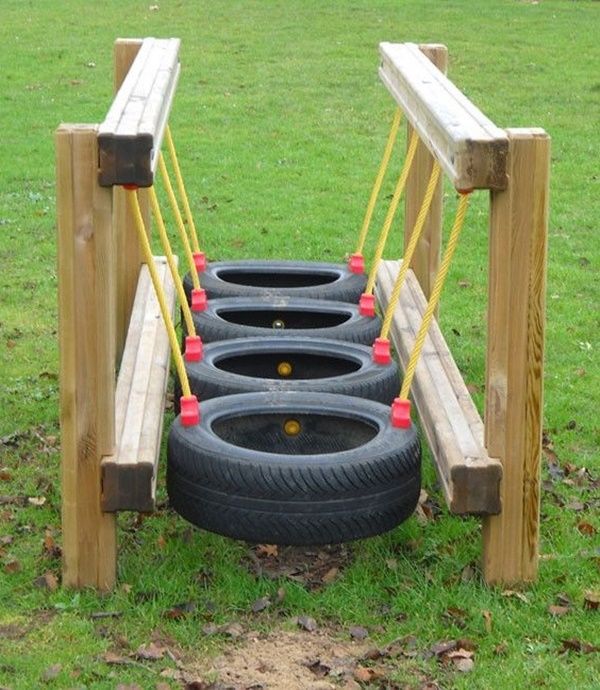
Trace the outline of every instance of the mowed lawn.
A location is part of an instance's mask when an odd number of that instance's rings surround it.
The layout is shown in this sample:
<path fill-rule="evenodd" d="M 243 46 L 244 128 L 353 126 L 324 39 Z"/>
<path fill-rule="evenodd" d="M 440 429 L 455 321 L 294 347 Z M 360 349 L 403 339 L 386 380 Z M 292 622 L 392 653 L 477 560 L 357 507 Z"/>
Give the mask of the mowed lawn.
<path fill-rule="evenodd" d="M 276 637 L 307 648 L 307 664 L 290 670 L 273 652 L 268 688 L 310 687 L 302 678 L 336 687 L 395 688 L 596 688 L 600 674 L 599 592 L 600 350 L 600 77 L 598 71 L 600 3 L 589 0 L 419 2 L 415 0 L 279 0 L 115 2 L 1 0 L 0 11 L 0 688 L 83 688 L 228 687 L 214 657 L 237 654 Z M 526 587 L 488 588 L 480 578 L 480 521 L 449 517 L 429 463 L 423 483 L 429 497 L 423 511 L 389 534 L 340 548 L 293 553 L 262 549 L 194 530 L 167 508 L 162 480 L 160 510 L 152 516 L 120 516 L 119 584 L 114 593 L 72 592 L 60 587 L 60 521 L 56 239 L 53 132 L 60 122 L 101 122 L 112 99 L 112 47 L 115 37 L 180 36 L 182 72 L 171 123 L 204 246 L 210 258 L 291 258 L 339 261 L 352 251 L 395 106 L 377 77 L 379 41 L 441 42 L 450 48 L 449 76 L 499 127 L 544 127 L 552 138 L 551 216 L 549 234 L 541 554 L 539 582 Z M 442 301 L 441 324 L 477 405 L 483 405 L 487 292 L 487 195 L 477 192 Z M 336 643 L 350 659 L 336 675 L 329 660 L 305 670 Z M 405 145 L 402 141 L 382 196 L 389 198 Z M 401 253 L 401 213 L 386 256 Z M 255 667 L 235 687 L 260 683 Z M 375 214 L 374 231 L 380 227 L 386 210 L 383 203 Z M 449 186 L 447 228 L 455 202 Z"/>

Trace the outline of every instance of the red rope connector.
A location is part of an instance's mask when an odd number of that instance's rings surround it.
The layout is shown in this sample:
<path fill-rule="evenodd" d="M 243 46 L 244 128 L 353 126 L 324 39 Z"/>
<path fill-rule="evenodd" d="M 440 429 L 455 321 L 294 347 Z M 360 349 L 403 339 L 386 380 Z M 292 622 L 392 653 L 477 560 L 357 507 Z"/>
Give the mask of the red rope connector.
<path fill-rule="evenodd" d="M 196 335 L 197 336 L 185 336 L 185 351 L 184 356 L 186 362 L 197 362 L 202 360 L 203 354 L 203 344 L 200 336 Z"/>
<path fill-rule="evenodd" d="M 206 310 L 207 306 L 207 298 L 206 293 L 204 289 L 198 288 L 200 289 L 192 289 L 191 294 L 191 310 L 195 312 L 202 311 Z"/>
<path fill-rule="evenodd" d="M 132 191 L 137 191 L 139 188 L 139 186 L 135 184 L 123 184 L 122 186 L 125 190 Z"/>
<path fill-rule="evenodd" d="M 360 315 L 364 316 L 375 317 L 375 296 L 371 294 L 363 293 L 360 298 L 359 303 L 359 311 Z"/>
<path fill-rule="evenodd" d="M 386 365 L 392 362 L 390 342 L 387 338 L 376 338 L 373 344 L 372 357 L 374 362 L 381 365 Z"/>
<path fill-rule="evenodd" d="M 181 396 L 180 401 L 180 415 L 181 423 L 184 427 L 188 427 L 196 425 L 200 422 L 200 410 L 198 401 L 195 395 L 189 396 Z"/>
<path fill-rule="evenodd" d="M 355 274 L 364 274 L 365 270 L 365 261 L 363 255 L 359 253 L 355 253 L 350 256 L 348 263 L 348 267 L 350 271 Z"/>
<path fill-rule="evenodd" d="M 398 428 L 402 428 L 406 429 L 411 427 L 411 402 L 407 399 L 395 398 L 391 407 L 391 422 L 393 427 Z"/>
<path fill-rule="evenodd" d="M 193 256 L 195 267 L 197 272 L 200 273 L 205 271 L 207 265 L 206 256 L 204 252 L 193 252 Z"/>

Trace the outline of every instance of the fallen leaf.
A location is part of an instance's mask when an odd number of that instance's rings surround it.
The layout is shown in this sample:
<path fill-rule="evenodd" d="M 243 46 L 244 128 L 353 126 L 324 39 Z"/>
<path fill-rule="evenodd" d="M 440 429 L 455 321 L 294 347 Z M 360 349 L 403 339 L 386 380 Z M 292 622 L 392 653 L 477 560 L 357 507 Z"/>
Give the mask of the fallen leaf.
<path fill-rule="evenodd" d="M 301 616 L 297 618 L 297 625 L 302 629 L 309 632 L 315 632 L 318 628 L 317 624 L 314 618 L 307 616 Z"/>
<path fill-rule="evenodd" d="M 517 598 L 524 603 L 529 603 L 528 599 L 527 599 L 526 595 L 521 592 L 516 591 L 512 590 L 505 590 L 501 592 L 501 596 L 508 597 Z"/>
<path fill-rule="evenodd" d="M 452 657 L 452 662 L 455 668 L 460 672 L 470 672 L 474 666 L 474 662 L 472 658 L 468 657 L 459 656 L 457 657 Z"/>
<path fill-rule="evenodd" d="M 555 617 L 561 617 L 565 615 L 570 612 L 570 607 L 566 606 L 556 605 L 550 605 L 548 608 L 548 612 Z"/>
<path fill-rule="evenodd" d="M 332 668 L 322 663 L 320 659 L 317 659 L 313 661 L 306 664 L 307 668 L 318 678 L 322 678 L 328 675 Z"/>
<path fill-rule="evenodd" d="M 8 468 L 0 468 L 0 481 L 10 481 L 12 480 L 12 476 Z"/>
<path fill-rule="evenodd" d="M 4 564 L 4 572 L 8 574 L 13 574 L 21 571 L 22 567 L 20 563 L 17 559 L 12 559 Z"/>
<path fill-rule="evenodd" d="M 351 638 L 361 641 L 366 639 L 369 635 L 368 630 L 361 626 L 352 626 L 349 631 Z"/>
<path fill-rule="evenodd" d="M 592 524 L 588 522 L 582 521 L 577 524 L 577 528 L 582 535 L 588 536 L 592 536 L 596 534 L 596 529 Z"/>
<path fill-rule="evenodd" d="M 468 617 L 468 613 L 464 610 L 456 607 L 448 607 L 442 615 L 445 619 L 460 628 L 466 627 L 466 618 Z"/>
<path fill-rule="evenodd" d="M 164 536 L 163 535 L 159 535 L 156 541 L 156 543 L 157 547 L 161 550 L 165 550 L 164 549 L 166 545 L 166 540 Z"/>
<path fill-rule="evenodd" d="M 28 497 L 28 502 L 29 504 L 34 506 L 39 507 L 43 506 L 46 502 L 46 497 L 42 496 L 40 497 Z"/>
<path fill-rule="evenodd" d="M 253 604 L 251 608 L 253 613 L 258 613 L 266 609 L 271 605 L 271 600 L 269 596 L 265 596 L 256 600 Z"/>
<path fill-rule="evenodd" d="M 491 611 L 487 610 L 483 610 L 482 615 L 484 619 L 484 623 L 487 634 L 492 632 L 492 615 Z"/>
<path fill-rule="evenodd" d="M 256 547 L 255 551 L 258 556 L 262 556 L 276 558 L 278 555 L 278 546 L 276 545 L 264 544 L 260 544 Z"/>
<path fill-rule="evenodd" d="M 42 675 L 42 679 L 45 683 L 53 680 L 57 678 L 60 673 L 62 669 L 62 664 L 53 664 L 44 671 Z"/>
<path fill-rule="evenodd" d="M 236 622 L 228 624 L 222 628 L 222 632 L 226 635 L 234 639 L 240 638 L 243 634 L 244 630 L 241 624 Z"/>
<path fill-rule="evenodd" d="M 163 613 L 164 617 L 174 620 L 179 620 L 185 618 L 196 610 L 196 606 L 195 602 L 185 602 L 175 605 Z"/>
<path fill-rule="evenodd" d="M 465 566 L 461 572 L 461 576 L 460 578 L 462 583 L 466 583 L 471 581 L 475 579 L 476 574 L 475 570 L 471 564 Z"/>
<path fill-rule="evenodd" d="M 462 279 L 457 282 L 458 286 L 462 288 L 466 288 L 471 287 L 471 282 L 465 279 Z"/>
<path fill-rule="evenodd" d="M 136 650 L 135 655 L 138 659 L 154 661 L 163 659 L 165 655 L 165 648 L 161 645 L 152 642 L 146 645 L 142 645 Z"/>
<path fill-rule="evenodd" d="M 505 656 L 508 652 L 508 645 L 506 642 L 502 642 L 494 647 L 494 653 L 498 656 Z"/>
<path fill-rule="evenodd" d="M 374 668 L 370 667 L 364 667 L 359 665 L 354 669 L 353 676 L 354 680 L 360 683 L 370 683 L 385 678 L 385 675 L 381 669 Z"/>
<path fill-rule="evenodd" d="M 11 535 L 4 535 L 0 537 L 0 546 L 5 546 L 9 545 L 13 543 L 14 537 Z"/>
<path fill-rule="evenodd" d="M 584 601 L 583 603 L 584 609 L 591 610 L 599 610 L 600 604 L 600 591 L 593 591 L 589 590 L 584 593 Z"/>
<path fill-rule="evenodd" d="M 321 579 L 323 583 L 330 584 L 336 579 L 340 569 L 336 567 L 332 567 L 323 575 Z"/>
<path fill-rule="evenodd" d="M 43 543 L 43 547 L 42 551 L 44 555 L 48 557 L 57 559 L 62 557 L 62 550 L 60 546 L 55 543 L 54 537 L 48 528 L 45 532 Z"/>
<path fill-rule="evenodd" d="M 393 571 L 397 571 L 398 567 L 398 562 L 395 558 L 390 558 L 385 560 L 385 563 L 388 568 Z"/>
<path fill-rule="evenodd" d="M 574 638 L 574 639 L 561 640 L 562 646 L 559 653 L 565 653 L 572 651 L 583 654 L 587 654 L 600 651 L 600 647 L 592 645 L 586 642 Z"/>
<path fill-rule="evenodd" d="M 276 602 L 281 604 L 284 600 L 286 596 L 286 592 L 285 588 L 281 587 L 277 589 Z"/>
<path fill-rule="evenodd" d="M 103 661 L 109 665 L 125 665 L 131 663 L 131 660 L 115 652 L 111 651 L 106 651 L 102 656 Z"/>
<path fill-rule="evenodd" d="M 48 571 L 33 581 L 34 586 L 42 589 L 46 589 L 53 592 L 58 589 L 58 579 L 52 572 Z"/>

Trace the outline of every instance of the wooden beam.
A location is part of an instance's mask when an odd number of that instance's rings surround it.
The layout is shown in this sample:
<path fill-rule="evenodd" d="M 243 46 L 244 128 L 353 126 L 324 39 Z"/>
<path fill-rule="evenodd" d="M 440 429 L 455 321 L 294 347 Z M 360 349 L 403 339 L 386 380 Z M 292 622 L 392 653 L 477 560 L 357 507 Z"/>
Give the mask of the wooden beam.
<path fill-rule="evenodd" d="M 131 510 L 146 512 L 154 511 L 157 468 L 160 453 L 166 389 L 169 375 L 170 353 L 169 342 L 147 266 L 143 265 L 140 274 L 126 342 L 117 383 L 115 412 L 117 445 L 115 452 L 102 460 L 102 506 L 105 511 Z M 175 288 L 165 257 L 156 257 L 158 271 L 172 316 L 175 308 Z"/>
<path fill-rule="evenodd" d="M 99 157 L 99 179 L 102 186 L 134 184 L 144 188 L 152 185 L 165 126 L 167 122 L 179 75 L 179 39 L 162 39 L 146 38 L 143 42 L 98 133 Z"/>
<path fill-rule="evenodd" d="M 129 325 L 129 321 L 136 290 L 142 258 L 134 218 L 128 203 L 125 190 L 116 185 L 113 189 L 113 220 L 117 245 L 116 293 L 116 355 L 118 363 L 121 358 Z M 143 43 L 143 39 L 116 39 L 114 46 L 114 89 L 116 94 L 119 90 L 129 71 Z M 151 219 L 147 189 L 139 189 L 138 196 L 141 209 L 147 228 L 150 228 Z"/>
<path fill-rule="evenodd" d="M 115 325 L 114 318 L 114 284 L 115 246 L 112 225 L 112 191 L 99 187 L 97 181 L 97 128 L 93 125 L 64 125 L 58 127 L 55 138 L 56 148 L 59 303 L 60 402 L 63 554 L 63 585 L 70 587 L 90 586 L 104 590 L 112 588 L 116 577 L 116 530 L 114 516 L 103 514 L 100 502 L 100 458 L 114 450 Z"/>
<path fill-rule="evenodd" d="M 508 142 L 506 133 L 497 127 L 474 106 L 432 63 L 415 44 L 402 44 L 380 43 L 382 63 L 379 71 L 380 77 L 423 141 L 442 166 L 457 190 L 462 191 L 480 188 L 493 189 L 504 189 L 507 184 L 506 161 Z"/>
<path fill-rule="evenodd" d="M 502 514 L 484 521 L 484 572 L 487 582 L 507 584 L 535 579 L 538 566 L 540 503 L 540 475 L 543 399 L 543 365 L 550 150 L 550 138 L 541 129 L 508 129 L 507 134 L 510 142 L 508 165 L 510 185 L 505 191 L 493 192 L 491 196 L 489 275 L 488 338 L 485 424 L 486 441 L 489 452 L 501 459 L 503 465 Z"/>
<path fill-rule="evenodd" d="M 436 321 L 433 321 L 422 354 L 416 369 L 412 387 L 412 394 L 427 441 L 433 455 L 439 479 L 450 511 L 457 514 L 494 514 L 500 510 L 500 482 L 503 469 L 498 461 L 489 457 L 484 447 L 483 424 Z M 409 271 L 392 324 L 391 338 L 402 366 L 406 368 L 426 305 L 426 300 L 413 273 Z M 384 261 L 378 273 L 377 286 L 377 297 L 382 310 L 387 307 L 400 262 Z"/>
<path fill-rule="evenodd" d="M 443 193 L 443 181 L 441 178 L 436 186 L 431 206 L 410 266 L 426 297 L 429 298 L 440 261 L 442 229 Z M 404 248 L 408 245 L 425 193 L 435 160 L 426 145 L 420 138 L 407 181 L 405 195 L 404 236 Z M 422 53 L 439 69 L 442 74 L 446 74 L 448 62 L 448 52 L 446 46 L 438 44 L 425 44 L 418 46 Z M 413 128 L 409 121 L 408 127 L 407 146 L 411 138 Z"/>

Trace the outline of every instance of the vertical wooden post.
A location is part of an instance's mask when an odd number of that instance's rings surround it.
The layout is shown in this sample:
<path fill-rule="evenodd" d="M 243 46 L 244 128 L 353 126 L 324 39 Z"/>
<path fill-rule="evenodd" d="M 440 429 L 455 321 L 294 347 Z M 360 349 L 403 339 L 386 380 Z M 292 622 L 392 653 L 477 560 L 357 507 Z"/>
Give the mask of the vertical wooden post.
<path fill-rule="evenodd" d="M 63 585 L 77 587 L 90 586 L 106 590 L 114 585 L 116 574 L 116 529 L 114 516 L 102 512 L 100 506 L 101 488 L 100 465 L 102 456 L 114 452 L 115 438 L 114 421 L 115 365 L 114 279 L 115 249 L 112 220 L 112 190 L 99 187 L 97 180 L 98 158 L 95 125 L 61 125 L 56 134 L 59 307 L 60 399 L 62 484 Z"/>
<path fill-rule="evenodd" d="M 440 179 L 433 198 L 432 205 L 413 259 L 411 266 L 427 299 L 430 295 L 440 261 L 441 244 L 443 179 Z M 427 187 L 434 161 L 433 157 L 423 142 L 419 141 L 410 173 L 407 180 L 405 196 L 404 246 L 407 246 Z M 437 44 L 425 44 L 418 47 L 428 57 L 439 70 L 446 74 L 448 61 L 448 52 L 446 46 Z M 408 142 L 412 133 L 412 127 L 408 125 Z"/>
<path fill-rule="evenodd" d="M 113 192 L 114 212 L 114 220 L 117 248 L 117 302 L 116 306 L 117 316 L 117 359 L 120 360 L 124 346 L 140 268 L 143 261 L 132 215 L 123 189 L 115 187 Z M 117 39 L 114 46 L 114 87 L 117 92 L 126 76 L 142 44 L 142 39 Z M 140 190 L 139 194 L 140 204 L 147 228 L 149 227 L 150 215 L 149 198 L 146 190 Z"/>
<path fill-rule="evenodd" d="M 486 518 L 484 522 L 483 567 L 486 580 L 492 584 L 534 580 L 537 573 L 539 542 L 540 465 L 543 404 L 543 367 L 550 138 L 541 129 L 511 129 L 506 132 L 509 136 L 508 189 L 491 193 L 489 293 L 485 423 L 486 445 L 490 456 L 499 458 L 503 464 L 502 511 L 500 515 Z"/>

